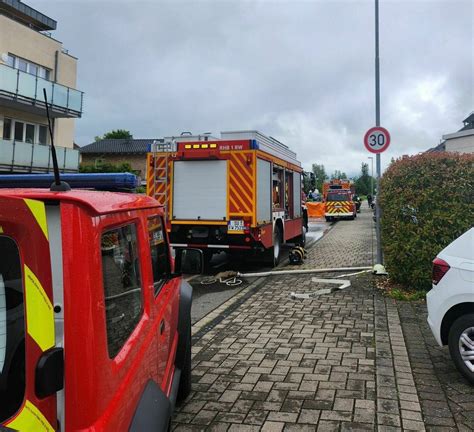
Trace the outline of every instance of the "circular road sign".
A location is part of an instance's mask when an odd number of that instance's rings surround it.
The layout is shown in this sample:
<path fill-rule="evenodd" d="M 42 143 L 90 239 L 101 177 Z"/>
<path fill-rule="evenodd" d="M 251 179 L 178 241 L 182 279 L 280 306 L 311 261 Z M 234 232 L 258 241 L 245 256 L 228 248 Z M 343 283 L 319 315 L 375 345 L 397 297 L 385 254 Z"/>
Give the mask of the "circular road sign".
<path fill-rule="evenodd" d="M 380 126 L 376 126 L 369 129 L 366 133 L 364 137 L 364 144 L 367 150 L 372 153 L 381 153 L 386 150 L 389 146 L 391 138 L 388 130 Z"/>

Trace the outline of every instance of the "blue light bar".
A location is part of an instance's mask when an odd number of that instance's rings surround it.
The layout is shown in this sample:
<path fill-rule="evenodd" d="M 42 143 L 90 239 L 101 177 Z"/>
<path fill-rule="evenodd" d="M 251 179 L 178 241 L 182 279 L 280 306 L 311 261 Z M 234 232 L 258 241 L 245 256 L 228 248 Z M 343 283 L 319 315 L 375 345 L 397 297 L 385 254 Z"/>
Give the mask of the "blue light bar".
<path fill-rule="evenodd" d="M 61 180 L 69 184 L 71 188 L 91 189 L 112 191 L 115 190 L 133 190 L 140 186 L 140 178 L 134 174 L 128 173 L 79 173 L 77 174 L 61 174 Z M 49 188 L 54 181 L 54 174 L 23 174 L 19 175 L 13 174 L 11 175 L 0 175 L 0 188 Z"/>

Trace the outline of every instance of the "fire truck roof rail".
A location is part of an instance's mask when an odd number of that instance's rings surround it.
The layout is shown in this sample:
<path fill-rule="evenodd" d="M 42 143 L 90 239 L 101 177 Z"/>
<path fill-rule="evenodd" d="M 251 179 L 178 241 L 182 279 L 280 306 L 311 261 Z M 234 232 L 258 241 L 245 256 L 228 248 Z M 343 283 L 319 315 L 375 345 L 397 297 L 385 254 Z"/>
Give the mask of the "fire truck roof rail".
<path fill-rule="evenodd" d="M 269 153 L 275 156 L 279 157 L 296 165 L 301 167 L 301 163 L 297 159 L 296 153 L 289 149 L 289 147 L 272 137 L 267 136 L 255 130 L 247 130 L 245 131 L 231 131 L 221 132 L 221 138 L 225 140 L 240 139 L 248 139 L 253 140 L 257 143 L 258 149 Z"/>

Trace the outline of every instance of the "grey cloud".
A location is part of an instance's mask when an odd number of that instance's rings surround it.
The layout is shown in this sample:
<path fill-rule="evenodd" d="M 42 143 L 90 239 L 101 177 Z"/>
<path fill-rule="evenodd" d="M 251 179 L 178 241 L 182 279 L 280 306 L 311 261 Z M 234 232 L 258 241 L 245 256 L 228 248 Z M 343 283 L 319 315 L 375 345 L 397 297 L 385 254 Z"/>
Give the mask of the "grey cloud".
<path fill-rule="evenodd" d="M 66 2 L 30 0 L 31 5 L 59 20 L 56 35 L 79 60 L 78 87 L 86 92 L 84 117 L 76 122 L 76 141 L 82 145 L 89 143 L 94 136 L 113 128 L 128 128 L 137 137 L 154 137 L 175 134 L 183 130 L 198 132 L 256 128 L 285 142 L 297 151 L 308 169 L 311 163 L 323 163 L 330 168 L 356 173 L 369 154 L 362 147 L 363 133 L 374 123 L 373 32 L 373 1 L 255 2 L 246 1 L 168 2 Z M 459 129 L 462 118 L 473 109 L 473 5 L 472 1 L 387 1 L 381 0 L 381 17 L 382 123 L 392 132 L 392 146 L 384 159 L 410 152 L 422 151 L 437 144 L 441 135 Z"/>

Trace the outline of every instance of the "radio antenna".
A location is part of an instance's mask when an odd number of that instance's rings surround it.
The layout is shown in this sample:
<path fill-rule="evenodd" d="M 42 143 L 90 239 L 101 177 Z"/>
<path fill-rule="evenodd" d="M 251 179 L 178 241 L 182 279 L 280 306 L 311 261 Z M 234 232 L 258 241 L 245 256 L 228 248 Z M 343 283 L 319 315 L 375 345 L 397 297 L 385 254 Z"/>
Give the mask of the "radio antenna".
<path fill-rule="evenodd" d="M 51 185 L 50 190 L 51 191 L 59 192 L 72 190 L 69 184 L 60 180 L 60 174 L 54 142 L 51 120 L 50 116 L 46 90 L 47 89 L 43 88 L 43 93 L 47 116 L 51 145 L 51 151 L 53 166 L 54 177 L 54 181 Z"/>

